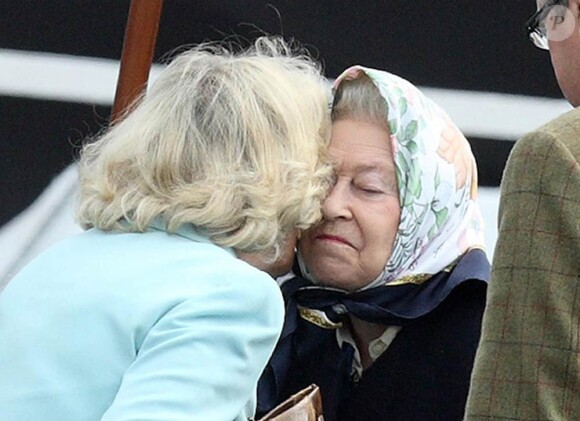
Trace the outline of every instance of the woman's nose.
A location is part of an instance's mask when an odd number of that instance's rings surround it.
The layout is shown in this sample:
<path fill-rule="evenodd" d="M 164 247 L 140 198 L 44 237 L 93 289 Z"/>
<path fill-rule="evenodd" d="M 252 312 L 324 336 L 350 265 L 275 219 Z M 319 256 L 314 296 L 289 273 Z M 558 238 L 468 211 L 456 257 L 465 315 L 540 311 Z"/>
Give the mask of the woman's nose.
<path fill-rule="evenodd" d="M 343 183 L 337 182 L 331 189 L 323 204 L 322 211 L 324 219 L 328 220 L 339 219 L 349 219 L 352 217 L 351 208 L 351 200 L 348 189 L 348 186 Z"/>

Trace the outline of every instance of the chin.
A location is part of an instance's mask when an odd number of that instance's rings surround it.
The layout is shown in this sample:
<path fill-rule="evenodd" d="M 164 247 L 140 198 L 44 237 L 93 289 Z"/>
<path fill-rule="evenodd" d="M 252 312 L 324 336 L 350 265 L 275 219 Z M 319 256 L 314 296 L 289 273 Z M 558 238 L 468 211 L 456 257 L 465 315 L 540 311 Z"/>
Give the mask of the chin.
<path fill-rule="evenodd" d="M 562 92 L 564 96 L 570 104 L 574 107 L 580 106 L 580 77 L 577 83 L 576 79 L 570 80 L 570 78 L 558 77 L 558 73 L 557 75 L 558 83 Z"/>
<path fill-rule="evenodd" d="M 565 95 L 566 97 L 566 98 L 571 105 L 576 108 L 576 107 L 580 106 L 580 94 L 576 93 L 574 94 L 569 95 Z"/>
<path fill-rule="evenodd" d="M 323 277 L 316 276 L 316 274 L 313 274 L 316 278 L 321 286 L 330 287 L 352 292 L 362 287 L 358 285 L 353 285 L 349 277 L 345 278 L 343 273 L 341 276 L 333 277 L 327 275 Z"/>
<path fill-rule="evenodd" d="M 285 275 L 291 271 L 292 267 L 292 261 L 287 261 L 289 262 L 278 262 L 268 267 L 265 271 L 271 276 L 275 278 Z"/>

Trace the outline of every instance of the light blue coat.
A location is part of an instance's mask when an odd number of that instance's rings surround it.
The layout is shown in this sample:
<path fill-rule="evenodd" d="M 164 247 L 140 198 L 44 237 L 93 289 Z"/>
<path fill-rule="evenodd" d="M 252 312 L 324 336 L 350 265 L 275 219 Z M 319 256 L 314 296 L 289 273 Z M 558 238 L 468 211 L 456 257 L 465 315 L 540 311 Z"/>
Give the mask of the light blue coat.
<path fill-rule="evenodd" d="M 274 347 L 283 323 L 283 303 L 277 283 L 265 273 L 236 258 L 233 251 L 218 247 L 189 229 L 184 229 L 174 236 L 158 230 L 142 234 L 105 233 L 97 230 L 88 231 L 58 244 L 34 260 L 13 279 L 0 296 L 0 421 L 159 420 L 192 420 L 215 421 L 245 420 L 254 414 L 256 383 Z"/>

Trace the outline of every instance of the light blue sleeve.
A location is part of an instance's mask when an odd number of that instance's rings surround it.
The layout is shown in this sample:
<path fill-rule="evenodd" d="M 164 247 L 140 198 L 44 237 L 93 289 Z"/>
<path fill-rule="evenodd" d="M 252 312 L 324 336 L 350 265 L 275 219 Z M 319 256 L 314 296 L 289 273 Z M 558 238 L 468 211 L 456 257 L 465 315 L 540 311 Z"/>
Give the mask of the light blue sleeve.
<path fill-rule="evenodd" d="M 254 398 L 257 381 L 272 352 L 281 330 L 283 321 L 283 301 L 277 284 L 263 273 L 264 280 L 248 282 L 238 279 L 231 283 L 213 288 L 201 296 L 184 301 L 172 308 L 154 325 L 145 338 L 135 360 L 126 372 L 114 401 L 101 419 L 107 421 L 138 420 L 175 420 L 232 421 L 241 415 L 253 417 L 253 413 L 244 413 L 248 406 L 254 411 Z"/>

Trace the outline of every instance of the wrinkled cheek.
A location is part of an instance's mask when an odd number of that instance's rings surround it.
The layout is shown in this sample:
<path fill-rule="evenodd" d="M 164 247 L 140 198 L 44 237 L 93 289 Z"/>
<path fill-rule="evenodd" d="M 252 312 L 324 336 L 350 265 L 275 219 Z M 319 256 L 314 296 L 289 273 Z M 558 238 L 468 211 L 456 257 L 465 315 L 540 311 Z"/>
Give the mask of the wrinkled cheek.
<path fill-rule="evenodd" d="M 370 266 L 361 267 L 359 272 L 361 273 L 360 280 L 361 286 L 366 286 L 373 282 L 380 276 L 383 271 L 386 264 L 384 265 L 379 263 L 377 264 L 375 263 L 374 265 Z"/>
<path fill-rule="evenodd" d="M 577 58 L 576 53 L 580 45 L 580 37 L 577 36 L 572 39 L 558 42 L 553 42 L 550 47 L 550 54 L 555 75 L 559 85 L 564 95 L 573 106 L 580 106 L 580 80 L 577 73 L 580 72 L 580 59 Z"/>
<path fill-rule="evenodd" d="M 383 244 L 375 253 L 372 258 L 372 272 L 368 275 L 373 277 L 373 281 L 383 272 L 392 254 L 394 239 L 395 239 L 394 235 L 385 239 L 382 244 Z M 367 267 L 367 271 L 371 272 L 371 267 Z"/>

